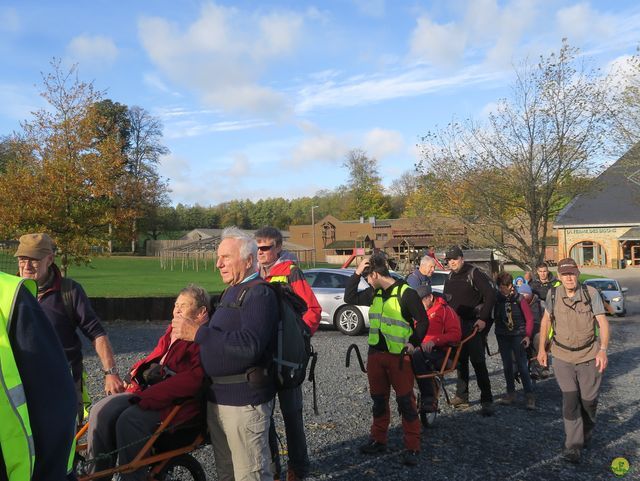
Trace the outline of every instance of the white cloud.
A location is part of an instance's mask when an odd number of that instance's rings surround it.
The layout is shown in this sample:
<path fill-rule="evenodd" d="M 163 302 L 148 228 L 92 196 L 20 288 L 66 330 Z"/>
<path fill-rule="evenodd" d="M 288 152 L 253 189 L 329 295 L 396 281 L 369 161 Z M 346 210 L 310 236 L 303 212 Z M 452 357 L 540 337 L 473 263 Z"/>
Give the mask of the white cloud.
<path fill-rule="evenodd" d="M 556 19 L 558 31 L 563 37 L 567 37 L 572 44 L 578 44 L 589 38 L 608 38 L 611 34 L 615 32 L 615 25 L 612 17 L 594 10 L 586 3 L 581 3 L 559 10 L 556 14 Z"/>
<path fill-rule="evenodd" d="M 381 160 L 387 156 L 397 154 L 404 150 L 404 140 L 402 135 L 400 132 L 378 128 L 375 128 L 365 134 L 363 140 L 363 149 L 371 156 L 379 160 Z"/>
<path fill-rule="evenodd" d="M 347 152 L 348 148 L 342 140 L 333 135 L 325 133 L 318 133 L 314 135 L 303 139 L 292 151 L 291 158 L 283 163 L 286 165 L 294 167 L 303 167 L 311 163 L 319 162 L 333 164 L 340 160 Z"/>
<path fill-rule="evenodd" d="M 244 154 L 238 153 L 233 155 L 233 162 L 231 166 L 228 171 L 228 176 L 234 178 L 247 176 L 251 171 L 251 166 L 248 157 Z"/>
<path fill-rule="evenodd" d="M 247 14 L 239 10 L 210 3 L 203 6 L 199 18 L 185 29 L 181 29 L 164 18 L 144 18 L 139 21 L 139 36 L 146 51 L 157 68 L 172 81 L 197 92 L 208 106 L 221 108 L 226 111 L 275 116 L 285 115 L 287 108 L 287 98 L 272 88 L 260 83 L 261 75 L 271 61 L 288 55 L 295 50 L 303 27 L 303 17 L 292 13 Z"/>
<path fill-rule="evenodd" d="M 430 18 L 425 15 L 418 18 L 417 25 L 412 34 L 411 39 L 411 55 L 423 61 L 439 66 L 451 67 L 457 64 L 462 58 L 466 44 L 466 34 L 462 28 L 454 23 L 449 23 L 441 25 L 433 22 Z"/>
<path fill-rule="evenodd" d="M 111 38 L 104 36 L 96 36 L 82 35 L 73 38 L 67 47 L 67 54 L 74 62 L 78 62 L 82 65 L 89 65 L 95 67 L 99 67 L 113 64 L 118 56 L 118 49 Z"/>
<path fill-rule="evenodd" d="M 332 108 L 361 105 L 392 99 L 416 96 L 458 87 L 493 82 L 504 78 L 504 72 L 484 71 L 472 67 L 460 70 L 453 75 L 443 76 L 437 76 L 432 70 L 424 68 L 415 68 L 402 72 L 383 75 L 360 76 L 348 79 L 342 82 L 333 81 L 307 85 L 300 90 L 297 103 L 295 109 L 297 113 L 304 113 L 319 108 Z"/>
<path fill-rule="evenodd" d="M 208 123 L 191 119 L 189 120 L 167 123 L 165 130 L 165 137 L 175 139 L 189 137 L 194 137 L 217 132 L 225 132 L 243 130 L 269 126 L 271 122 L 253 119 L 243 120 L 236 120 L 212 122 Z"/>
<path fill-rule="evenodd" d="M 15 33 L 20 31 L 22 26 L 21 20 L 19 15 L 16 9 L 12 7 L 6 7 L 1 9 L 0 10 L 0 31 L 7 32 Z"/>

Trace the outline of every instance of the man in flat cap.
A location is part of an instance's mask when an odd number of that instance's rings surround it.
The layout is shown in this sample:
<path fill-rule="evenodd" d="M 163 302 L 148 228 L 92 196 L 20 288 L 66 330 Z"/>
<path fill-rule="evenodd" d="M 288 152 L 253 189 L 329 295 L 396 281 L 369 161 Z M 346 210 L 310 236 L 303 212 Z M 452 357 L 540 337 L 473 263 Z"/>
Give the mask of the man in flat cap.
<path fill-rule="evenodd" d="M 550 288 L 547 294 L 544 313 L 541 323 L 537 361 L 543 366 L 548 366 L 548 358 L 544 342 L 551 337 L 551 353 L 554 358 L 554 371 L 557 382 L 562 392 L 563 416 L 565 439 L 562 454 L 565 460 L 575 464 L 579 463 L 581 458 L 581 450 L 589 445 L 595 425 L 597 405 L 602 376 L 608 364 L 607 351 L 609 344 L 609 326 L 606 316 L 606 311 L 598 291 L 579 282 L 579 269 L 574 259 L 566 258 L 558 262 L 558 272 L 561 284 Z"/>
<path fill-rule="evenodd" d="M 81 341 L 77 333 L 78 328 L 92 343 L 101 362 L 105 379 L 105 394 L 120 393 L 124 390 L 123 382 L 118 374 L 112 349 L 109 339 L 84 290 L 77 282 L 67 278 L 63 279 L 60 271 L 54 262 L 54 254 L 55 245 L 50 236 L 45 233 L 36 233 L 22 235 L 15 255 L 18 259 L 19 277 L 36 280 L 38 289 L 37 298 L 58 336 L 63 347 L 72 372 L 78 398 L 78 409 L 79 421 L 83 418 L 84 410 L 82 392 L 82 383 L 83 361 Z"/>

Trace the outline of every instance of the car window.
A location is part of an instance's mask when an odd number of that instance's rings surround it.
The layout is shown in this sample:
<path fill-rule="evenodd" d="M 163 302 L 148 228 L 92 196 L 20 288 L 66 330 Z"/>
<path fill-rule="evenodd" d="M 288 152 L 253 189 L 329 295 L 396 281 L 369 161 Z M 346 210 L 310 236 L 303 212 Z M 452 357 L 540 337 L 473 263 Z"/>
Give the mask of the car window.
<path fill-rule="evenodd" d="M 339 274 L 330 273 L 326 272 L 319 272 L 311 287 L 318 288 L 326 288 L 343 289 L 346 283 L 347 277 Z"/>
<path fill-rule="evenodd" d="M 445 281 L 448 276 L 448 274 L 444 273 L 434 272 L 431 277 L 431 281 L 432 285 L 444 285 Z"/>
<path fill-rule="evenodd" d="M 304 276 L 308 283 L 311 287 L 314 287 L 314 284 L 317 278 L 318 274 L 317 272 L 304 272 Z"/>
<path fill-rule="evenodd" d="M 610 291 L 619 290 L 619 287 L 615 281 L 606 281 L 590 279 L 586 281 L 585 280 L 585 284 L 589 285 L 597 289 Z"/>

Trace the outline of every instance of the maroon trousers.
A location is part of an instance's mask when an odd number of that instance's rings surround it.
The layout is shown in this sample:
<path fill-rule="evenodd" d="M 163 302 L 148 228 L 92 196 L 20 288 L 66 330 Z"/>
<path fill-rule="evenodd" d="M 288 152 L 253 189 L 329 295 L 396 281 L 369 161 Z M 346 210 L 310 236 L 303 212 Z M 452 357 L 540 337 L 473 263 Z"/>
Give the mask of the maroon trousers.
<path fill-rule="evenodd" d="M 390 409 L 389 405 L 390 387 L 394 389 L 402 422 L 404 447 L 409 450 L 420 451 L 420 433 L 421 429 L 416 407 L 416 401 L 413 390 L 414 382 L 414 376 L 411 364 L 410 357 L 402 356 L 402 369 L 400 365 L 400 355 L 384 352 L 378 352 L 370 349 L 367 362 L 367 370 L 370 393 L 373 403 L 373 422 L 371 428 L 371 438 L 379 443 L 387 444 L 388 430 L 390 422 Z"/>

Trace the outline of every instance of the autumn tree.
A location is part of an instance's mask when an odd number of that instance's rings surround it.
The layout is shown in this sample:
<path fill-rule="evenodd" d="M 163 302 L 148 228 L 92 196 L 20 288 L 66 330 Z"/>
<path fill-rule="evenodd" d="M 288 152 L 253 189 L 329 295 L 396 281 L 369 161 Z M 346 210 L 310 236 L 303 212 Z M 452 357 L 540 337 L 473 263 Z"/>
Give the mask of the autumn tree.
<path fill-rule="evenodd" d="M 611 80 L 614 94 L 611 104 L 611 116 L 613 120 L 613 126 L 612 133 L 614 138 L 613 147 L 617 147 L 616 154 L 622 154 L 628 150 L 640 140 L 640 52 L 637 52 L 634 56 L 630 57 L 617 69 L 611 73 Z"/>
<path fill-rule="evenodd" d="M 541 58 L 536 65 L 526 61 L 517 70 L 511 98 L 502 100 L 486 122 L 470 120 L 452 123 L 423 137 L 421 161 L 418 166 L 420 173 L 433 173 L 439 181 L 433 185 L 443 212 L 458 216 L 485 245 L 494 247 L 519 266 L 530 268 L 544 259 L 549 223 L 572 196 L 584 187 L 584 183 L 576 181 L 600 167 L 600 159 L 605 143 L 609 118 L 606 106 L 607 86 L 600 75 L 578 56 L 578 50 L 564 42 L 559 52 Z"/>
<path fill-rule="evenodd" d="M 365 152 L 359 149 L 353 149 L 346 156 L 342 166 L 349 171 L 349 179 L 346 188 L 348 195 L 347 209 L 345 215 L 349 218 L 368 217 L 373 216 L 384 219 L 390 218 L 391 207 L 388 199 L 385 195 L 381 179 L 378 170 L 378 160 L 368 157 Z"/>
<path fill-rule="evenodd" d="M 118 185 L 118 195 L 115 199 L 114 208 L 117 212 L 123 209 L 134 212 L 133 221 L 114 225 L 113 235 L 116 239 L 130 243 L 132 252 L 134 253 L 139 230 L 147 230 L 148 224 L 154 224 L 159 216 L 158 209 L 169 204 L 167 180 L 160 178 L 157 167 L 162 155 L 166 155 L 169 151 L 162 143 L 162 125 L 161 121 L 139 106 L 132 107 L 107 99 L 96 102 L 94 106 L 102 122 L 95 125 L 99 142 L 109 135 L 115 136 L 115 141 L 121 145 L 123 155 L 125 159 L 124 173 Z"/>
<path fill-rule="evenodd" d="M 62 269 L 65 273 L 70 262 L 87 260 L 92 247 L 106 246 L 108 239 L 108 224 L 133 216 L 130 210 L 119 211 L 120 219 L 116 219 L 112 208 L 125 161 L 122 152 L 122 145 L 114 134 L 99 140 L 94 127 L 103 120 L 93 106 L 101 100 L 102 94 L 92 84 L 78 80 L 76 65 L 66 70 L 58 59 L 51 62 L 52 72 L 43 75 L 43 97 L 49 106 L 32 113 L 32 117 L 21 124 L 22 130 L 12 136 L 15 153 L 8 161 L 0 183 L 0 195 L 4 202 L 0 205 L 1 233 L 4 237 L 16 237 L 25 232 L 46 231 L 57 241 Z"/>

